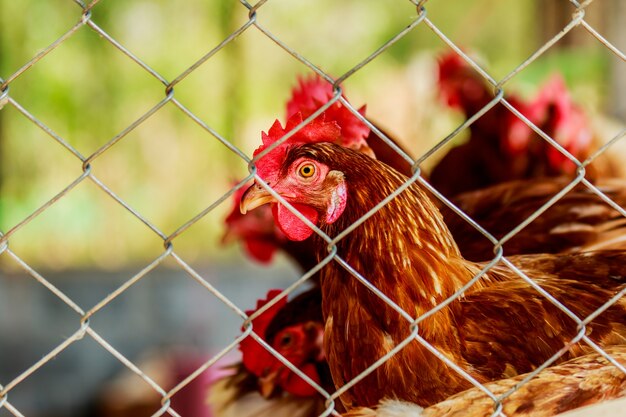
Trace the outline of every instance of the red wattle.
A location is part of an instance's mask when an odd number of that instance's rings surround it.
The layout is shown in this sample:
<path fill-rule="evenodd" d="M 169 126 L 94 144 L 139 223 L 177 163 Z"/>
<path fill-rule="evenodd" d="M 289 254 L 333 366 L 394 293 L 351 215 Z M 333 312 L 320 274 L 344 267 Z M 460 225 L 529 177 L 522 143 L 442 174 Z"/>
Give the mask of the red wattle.
<path fill-rule="evenodd" d="M 261 263 L 266 264 L 272 260 L 273 256 L 276 251 L 276 246 L 273 244 L 263 240 L 255 239 L 250 238 L 245 241 L 245 246 L 247 253 L 257 261 Z"/>
<path fill-rule="evenodd" d="M 310 397 L 318 394 L 317 390 L 310 385 L 296 374 L 290 371 L 288 380 L 285 382 L 283 387 L 285 391 L 293 395 L 301 397 Z M 302 372 L 319 385 L 321 381 L 317 370 L 313 364 L 308 363 L 299 368 Z"/>
<path fill-rule="evenodd" d="M 310 228 L 288 209 L 279 203 L 275 203 L 272 208 L 273 215 L 277 225 L 284 234 L 292 241 L 302 241 L 313 235 L 313 230 Z M 314 224 L 317 224 L 318 214 L 316 210 L 309 206 L 300 204 L 292 204 L 295 209 L 299 211 L 302 215 Z"/>

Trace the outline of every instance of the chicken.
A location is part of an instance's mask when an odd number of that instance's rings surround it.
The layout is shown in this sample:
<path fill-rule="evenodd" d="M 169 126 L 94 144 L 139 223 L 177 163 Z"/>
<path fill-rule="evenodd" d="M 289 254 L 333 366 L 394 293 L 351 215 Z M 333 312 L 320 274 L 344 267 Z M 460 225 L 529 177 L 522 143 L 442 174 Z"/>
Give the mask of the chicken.
<path fill-rule="evenodd" d="M 431 184 L 439 191 L 448 197 L 507 181 L 548 176 L 570 175 L 575 172 L 576 165 L 554 147 L 542 138 L 501 103 L 497 103 L 470 126 L 470 137 L 468 141 L 451 149 L 433 169 L 430 175 Z M 504 98 L 521 113 L 581 162 L 597 149 L 600 141 L 594 136 L 587 118 L 582 110 L 573 103 L 562 78 L 556 74 L 541 88 L 536 98 L 530 102 L 526 102 L 514 94 L 505 94 Z M 455 52 L 442 57 L 439 62 L 439 88 L 443 99 L 451 107 L 462 110 L 466 118 L 470 118 L 488 105 L 495 96 L 483 77 L 473 69 Z M 587 178 L 611 177 L 617 174 L 615 163 L 606 155 L 602 155 L 587 167 Z"/>
<path fill-rule="evenodd" d="M 262 263 L 269 263 L 277 251 L 282 251 L 304 271 L 312 269 L 317 263 L 309 241 L 299 242 L 289 241 L 273 222 L 269 207 L 261 207 L 249 215 L 242 215 L 239 210 L 239 204 L 245 188 L 233 195 L 233 207 L 225 220 L 226 230 L 222 239 L 223 244 L 241 240 L 248 255 L 253 259 Z M 341 135 L 336 138 L 338 144 L 355 149 L 376 157 L 406 175 L 411 175 L 411 164 L 403 158 L 380 137 L 346 107 L 340 101 L 336 101 L 316 119 L 334 123 L 341 129 Z M 318 76 L 299 79 L 286 105 L 286 112 L 288 121 L 295 113 L 304 118 L 308 117 L 334 97 L 332 85 Z M 365 105 L 357 109 L 361 115 L 365 116 Z M 397 142 L 391 139 L 397 147 L 407 153 Z M 382 132 L 389 138 L 389 134 Z"/>
<path fill-rule="evenodd" d="M 512 417 L 516 416 L 549 417 L 577 408 L 620 397 L 626 396 L 626 373 L 607 361 L 603 356 L 594 352 L 545 369 L 523 385 L 504 400 L 502 411 L 506 416 Z M 480 417 L 492 415 L 496 408 L 496 402 L 483 391 L 477 388 L 472 388 L 424 409 L 412 403 L 385 400 L 375 410 L 368 408 L 357 408 L 343 415 L 343 417 Z M 496 396 L 507 393 L 527 375 L 518 376 L 497 381 L 486 384 L 486 388 Z M 605 350 L 622 365 L 626 365 L 626 346 L 613 346 Z"/>
<path fill-rule="evenodd" d="M 419 335 L 481 383 L 530 371 L 550 357 L 577 335 L 576 322 L 501 262 L 490 269 L 459 297 L 433 315 L 419 321 Z M 464 259 L 437 209 L 418 183 L 413 183 L 337 243 L 338 256 L 394 302 L 411 317 L 420 317 L 457 292 L 484 268 L 485 264 L 471 262 Z M 257 174 L 307 219 L 331 237 L 337 236 L 407 181 L 406 177 L 386 165 L 363 154 L 334 144 L 340 132 L 335 125 L 317 119 L 293 135 L 290 141 L 274 149 L 257 162 Z M 330 262 L 321 272 L 322 308 L 325 317 L 324 348 L 336 387 L 343 386 L 411 335 L 410 321 L 355 279 L 339 262 Z M 587 317 L 624 288 L 626 280 L 626 252 L 594 252 L 556 256 L 547 254 L 509 257 L 510 261 L 579 317 Z M 420 343 L 412 341 L 340 397 L 348 410 L 356 406 L 374 406 L 383 398 L 396 398 L 426 406 L 442 400 L 469 387 L 469 382 L 442 362 Z M 275 221 L 290 240 L 301 241 L 310 237 L 314 231 L 257 183 L 245 192 L 241 205 L 242 213 L 270 202 Z M 621 299 L 587 325 L 590 338 L 601 345 L 626 343 L 626 300 Z M 277 123 L 263 137 L 263 145 L 255 151 L 256 155 L 296 125 L 291 120 L 285 130 Z M 576 343 L 560 359 L 566 360 L 586 352 L 585 344 Z M 327 256 L 327 244 L 315 234 L 317 259 Z M 577 274 L 562 265 L 575 264 Z"/>
<path fill-rule="evenodd" d="M 235 366 L 235 372 L 219 381 L 211 387 L 209 401 L 218 417 L 236 416 L 240 417 L 263 415 L 308 416 L 318 416 L 324 409 L 324 398 L 310 385 L 288 368 L 254 339 L 248 337 L 239 344 L 242 355 L 242 362 Z M 314 381 L 329 391 L 333 389 L 332 383 L 322 349 L 323 331 L 323 323 L 321 315 L 321 294 L 317 291 L 305 291 L 288 302 L 284 298 L 252 321 L 254 331 L 289 361 Z M 245 311 L 250 315 L 280 294 L 281 290 L 270 290 L 266 299 L 258 300 L 256 310 Z"/>
<path fill-rule="evenodd" d="M 500 103 L 496 104 L 470 126 L 470 137 L 467 142 L 452 148 L 437 164 L 430 172 L 430 181 L 437 190 L 448 197 L 467 191 L 483 188 L 496 182 L 503 182 L 523 177 L 523 173 L 527 170 L 528 160 L 521 152 L 511 155 L 505 146 L 503 138 L 508 135 L 509 126 L 514 122 L 516 116 Z M 438 85 L 441 97 L 450 107 L 460 109 L 466 118 L 470 118 L 484 108 L 495 96 L 487 86 L 485 80 L 458 55 L 451 53 L 439 59 L 439 76 Z M 526 113 L 526 105 L 516 96 L 507 95 L 507 100 L 522 113 Z"/>

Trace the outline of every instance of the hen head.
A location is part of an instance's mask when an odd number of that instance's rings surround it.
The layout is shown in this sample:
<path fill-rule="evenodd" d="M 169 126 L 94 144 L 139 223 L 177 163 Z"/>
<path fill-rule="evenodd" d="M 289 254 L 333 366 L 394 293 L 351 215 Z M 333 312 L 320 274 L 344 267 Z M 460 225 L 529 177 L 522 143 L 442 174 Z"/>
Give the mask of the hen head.
<path fill-rule="evenodd" d="M 271 346 L 316 383 L 320 384 L 320 377 L 317 370 L 316 364 L 324 360 L 323 347 L 323 328 L 321 322 L 308 321 L 281 329 L 272 339 Z M 274 360 L 266 364 L 264 375 L 260 379 L 261 394 L 268 397 L 277 385 L 289 393 L 298 396 L 314 396 L 317 392 L 312 386 L 274 357 Z"/>
<path fill-rule="evenodd" d="M 319 384 L 320 376 L 317 370 L 316 363 L 323 361 L 324 357 L 322 348 L 323 338 L 323 329 L 321 323 L 313 320 L 294 324 L 280 328 L 273 335 L 267 332 L 269 325 L 286 303 L 284 298 L 252 322 L 254 331 L 277 351 L 312 380 Z M 246 338 L 240 344 L 240 349 L 242 353 L 242 361 L 246 369 L 258 377 L 260 393 L 267 398 L 276 392 L 277 387 L 295 396 L 314 396 L 317 391 L 252 338 Z M 257 309 L 245 313 L 249 315 L 262 307 L 279 294 L 282 290 L 269 290 L 266 299 L 257 301 Z"/>
<path fill-rule="evenodd" d="M 233 193 L 233 208 L 225 220 L 226 230 L 222 238 L 222 242 L 242 241 L 248 255 L 262 263 L 270 262 L 277 250 L 284 244 L 286 239 L 284 233 L 271 221 L 272 211 L 270 207 L 260 207 L 248 215 L 243 215 L 239 209 L 244 190 Z M 289 144 L 323 141 L 331 141 L 367 154 L 374 158 L 374 154 L 367 142 L 370 129 L 360 120 L 339 100 L 330 106 L 311 124 L 288 140 Z M 284 129 L 277 120 L 267 134 L 263 133 L 263 146 L 256 151 L 255 155 L 273 143 L 329 101 L 334 95 L 332 84 L 316 75 L 306 78 L 300 78 L 286 106 L 288 120 Z M 271 169 L 265 169 L 266 173 L 276 168 L 284 154 L 282 150 L 276 149 L 263 159 L 265 164 L 272 164 Z M 296 240 L 301 241 L 311 234 L 300 233 Z M 361 115 L 365 115 L 365 105 L 357 110 Z"/>
<path fill-rule="evenodd" d="M 336 142 L 341 131 L 335 122 L 326 122 L 322 119 L 316 119 L 296 132 L 290 139 L 259 159 L 257 163 L 257 174 L 276 192 L 312 223 L 316 225 L 321 221 L 330 224 L 336 221 L 345 209 L 347 194 L 346 182 L 341 172 L 329 169 L 328 165 L 309 157 L 301 157 L 291 160 L 289 150 L 298 145 L 321 142 Z M 261 186 L 256 183 L 245 191 L 240 208 L 243 213 L 270 202 L 273 215 L 278 226 L 290 240 L 303 241 L 312 235 L 313 230 Z M 302 116 L 298 113 L 290 118 L 284 130 L 277 120 L 267 134 L 262 134 L 263 144 L 254 152 L 255 156 L 282 137 L 290 130 L 302 121 Z"/>
<path fill-rule="evenodd" d="M 573 103 L 562 76 L 555 75 L 544 86 L 535 101 L 531 106 L 534 111 L 533 122 L 539 126 L 575 157 L 584 157 L 592 142 L 593 134 L 583 111 Z M 572 172 L 576 166 L 566 157 L 550 145 L 546 144 L 549 148 L 546 153 L 552 169 L 559 171 Z"/>
<path fill-rule="evenodd" d="M 531 121 L 574 156 L 580 159 L 584 159 L 588 153 L 593 141 L 593 133 L 584 112 L 573 102 L 563 79 L 560 75 L 555 75 L 542 87 L 534 100 L 526 105 L 526 110 L 521 112 Z M 524 122 L 516 118 L 509 127 L 510 137 L 516 132 L 517 142 L 522 143 L 536 154 L 546 159 L 550 173 L 572 173 L 575 169 L 575 165 L 564 155 L 554 147 L 537 136 Z"/>
<path fill-rule="evenodd" d="M 493 94 L 490 94 L 486 86 L 485 81 L 465 60 L 455 52 L 451 52 L 442 56 L 438 60 L 438 87 L 441 99 L 450 107 L 462 110 L 468 115 L 473 114 L 488 103 L 493 98 Z"/>

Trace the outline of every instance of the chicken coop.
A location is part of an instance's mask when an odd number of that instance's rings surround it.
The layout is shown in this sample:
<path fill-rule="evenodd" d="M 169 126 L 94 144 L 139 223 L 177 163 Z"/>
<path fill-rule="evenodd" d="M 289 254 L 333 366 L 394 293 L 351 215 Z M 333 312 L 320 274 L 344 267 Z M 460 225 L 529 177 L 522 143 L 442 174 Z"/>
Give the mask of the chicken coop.
<path fill-rule="evenodd" d="M 384 416 L 384 399 L 404 400 L 394 415 L 417 415 L 412 406 L 424 408 L 424 416 L 552 415 L 626 396 L 626 4 L 621 0 L 316 0 L 192 0 L 181 2 L 162 0 L 0 0 L 0 417 L 72 417 Z M 411 370 L 411 352 L 417 351 L 432 375 Z M 304 188 L 286 192 L 280 185 L 291 172 Z M 396 388 L 415 377 L 431 388 Z"/>

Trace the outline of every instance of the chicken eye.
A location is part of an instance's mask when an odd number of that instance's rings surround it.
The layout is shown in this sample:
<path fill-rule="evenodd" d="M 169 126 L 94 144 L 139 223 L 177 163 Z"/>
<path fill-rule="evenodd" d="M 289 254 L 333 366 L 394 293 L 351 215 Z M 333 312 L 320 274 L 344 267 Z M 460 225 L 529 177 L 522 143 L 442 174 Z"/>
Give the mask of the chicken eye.
<path fill-rule="evenodd" d="M 284 348 L 285 347 L 287 347 L 292 343 L 293 339 L 291 334 L 289 333 L 283 333 L 285 334 L 281 335 L 279 342 L 279 345 Z"/>
<path fill-rule="evenodd" d="M 301 165 L 299 169 L 298 170 L 299 175 L 304 178 L 308 178 L 312 177 L 315 173 L 316 169 L 314 164 L 310 163 L 306 163 L 302 165 Z"/>

